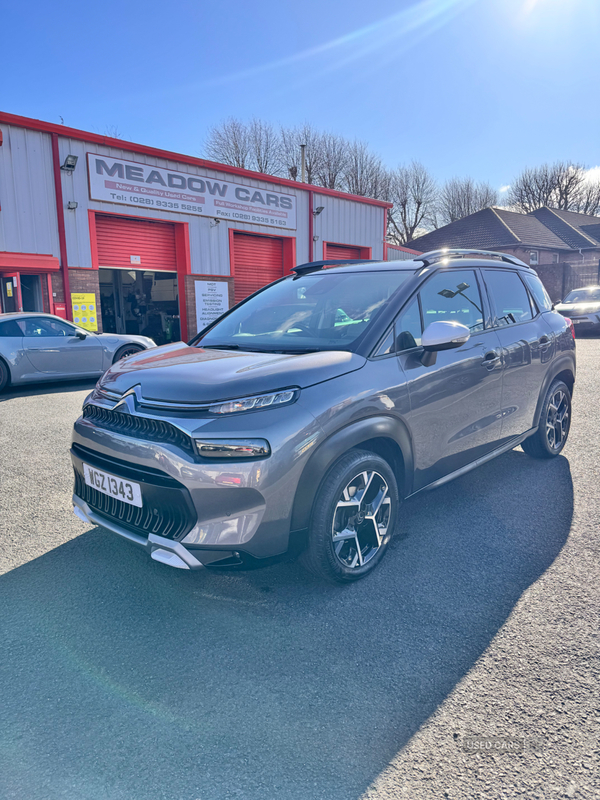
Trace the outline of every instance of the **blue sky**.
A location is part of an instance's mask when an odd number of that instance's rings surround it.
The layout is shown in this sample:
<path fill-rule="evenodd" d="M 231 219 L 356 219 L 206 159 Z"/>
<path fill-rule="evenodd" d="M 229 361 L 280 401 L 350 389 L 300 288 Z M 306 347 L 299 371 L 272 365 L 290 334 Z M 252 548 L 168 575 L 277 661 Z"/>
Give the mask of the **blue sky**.
<path fill-rule="evenodd" d="M 103 133 L 108 126 L 116 126 L 124 138 L 198 156 L 209 127 L 229 116 L 256 117 L 291 126 L 307 121 L 320 128 L 366 141 L 390 166 L 415 158 L 426 164 L 440 181 L 457 174 L 488 180 L 497 187 L 507 184 L 522 167 L 565 158 L 595 166 L 600 164 L 597 77 L 600 0 L 306 0 L 294 3 L 270 0 L 216 2 L 108 0 L 102 4 L 29 2 L 5 4 L 2 11 L 0 109 L 15 113 Z"/>

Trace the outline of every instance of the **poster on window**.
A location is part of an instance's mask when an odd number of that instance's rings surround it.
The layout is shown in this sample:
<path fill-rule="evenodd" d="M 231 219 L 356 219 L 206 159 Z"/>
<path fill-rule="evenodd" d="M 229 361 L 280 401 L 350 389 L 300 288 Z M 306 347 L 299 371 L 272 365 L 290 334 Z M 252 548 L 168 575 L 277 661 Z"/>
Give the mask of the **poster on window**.
<path fill-rule="evenodd" d="M 182 213 L 287 229 L 296 229 L 296 196 L 260 187 L 240 184 L 225 180 L 167 169 L 139 162 L 133 162 L 104 155 L 87 153 L 90 199 L 121 204 L 144 209 L 151 208 L 163 212 Z"/>
<path fill-rule="evenodd" d="M 72 317 L 74 324 L 87 330 L 94 331 L 98 331 L 97 315 L 96 298 L 95 293 L 71 293 L 72 311 Z"/>
<path fill-rule="evenodd" d="M 206 327 L 215 319 L 228 310 L 229 306 L 228 283 L 224 281 L 195 281 L 196 314 L 197 324 L 197 330 L 199 331 Z"/>

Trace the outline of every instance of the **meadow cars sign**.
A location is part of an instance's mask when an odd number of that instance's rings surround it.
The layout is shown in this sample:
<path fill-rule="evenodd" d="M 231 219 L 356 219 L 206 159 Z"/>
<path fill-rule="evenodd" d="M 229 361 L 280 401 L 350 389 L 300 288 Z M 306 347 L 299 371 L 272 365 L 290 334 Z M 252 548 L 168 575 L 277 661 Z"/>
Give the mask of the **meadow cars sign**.
<path fill-rule="evenodd" d="M 96 154 L 87 153 L 90 199 L 145 208 L 153 208 L 163 211 L 213 217 L 289 229 L 296 229 L 296 200 L 295 196 L 199 175 L 180 172 Z"/>

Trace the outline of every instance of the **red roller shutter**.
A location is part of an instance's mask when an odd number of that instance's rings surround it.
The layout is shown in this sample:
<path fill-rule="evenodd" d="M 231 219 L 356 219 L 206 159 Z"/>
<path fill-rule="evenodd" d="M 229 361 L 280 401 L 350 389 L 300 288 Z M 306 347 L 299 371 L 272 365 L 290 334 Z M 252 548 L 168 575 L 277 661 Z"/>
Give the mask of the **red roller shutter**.
<path fill-rule="evenodd" d="M 98 263 L 100 267 L 122 267 L 145 270 L 177 270 L 175 239 L 175 229 L 174 224 L 102 215 L 97 214 L 95 223 L 98 255 Z M 131 256 L 139 256 L 140 260 L 132 263 Z"/>
<path fill-rule="evenodd" d="M 325 243 L 325 259 L 359 259 L 364 258 L 363 249 L 359 246 L 350 246 L 335 244 Z"/>
<path fill-rule="evenodd" d="M 281 238 L 249 235 L 235 233 L 233 237 L 233 249 L 232 262 L 234 269 L 235 291 L 235 302 L 237 303 L 263 286 L 283 276 L 284 272 L 283 247 L 283 242 Z"/>

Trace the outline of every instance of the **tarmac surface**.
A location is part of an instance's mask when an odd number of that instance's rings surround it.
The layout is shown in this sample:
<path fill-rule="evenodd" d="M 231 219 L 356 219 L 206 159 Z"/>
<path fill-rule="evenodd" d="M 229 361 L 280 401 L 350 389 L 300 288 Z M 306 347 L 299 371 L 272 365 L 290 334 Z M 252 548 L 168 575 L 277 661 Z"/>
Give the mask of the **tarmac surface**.
<path fill-rule="evenodd" d="M 549 462 L 531 460 L 519 448 L 435 491 L 410 499 L 403 507 L 405 536 L 397 540 L 375 574 L 355 585 L 339 588 L 322 585 L 293 562 L 244 573 L 190 573 L 153 562 L 142 550 L 110 533 L 81 523 L 71 511 L 70 429 L 92 384 L 47 385 L 6 392 L 0 401 L 0 793 L 3 800 L 322 800 L 561 798 L 600 798 L 600 665 L 598 654 L 600 619 L 600 415 L 600 340 L 578 340 L 578 369 L 571 435 L 563 455 Z"/>

